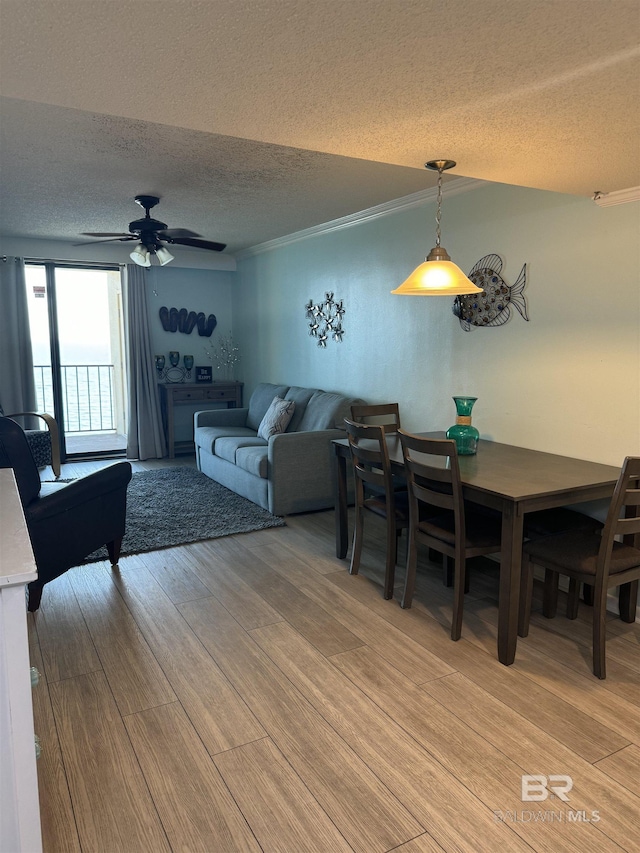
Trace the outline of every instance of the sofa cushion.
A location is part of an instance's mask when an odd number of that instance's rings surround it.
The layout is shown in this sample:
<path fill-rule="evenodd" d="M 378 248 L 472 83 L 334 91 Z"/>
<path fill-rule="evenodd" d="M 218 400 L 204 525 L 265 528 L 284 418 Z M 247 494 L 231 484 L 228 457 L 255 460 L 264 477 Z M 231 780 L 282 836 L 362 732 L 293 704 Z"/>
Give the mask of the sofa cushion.
<path fill-rule="evenodd" d="M 245 427 L 230 426 L 226 427 L 199 427 L 194 430 L 194 439 L 197 446 L 214 455 L 216 443 L 219 438 L 233 436 L 240 436 L 245 438 L 256 437 L 256 431 Z"/>
<path fill-rule="evenodd" d="M 263 439 L 254 435 L 250 436 L 228 436 L 217 439 L 215 445 L 215 455 L 233 464 L 237 464 L 237 452 L 239 448 L 258 446 L 266 449 L 268 443 Z"/>
<path fill-rule="evenodd" d="M 335 393 L 316 391 L 308 402 L 304 415 L 298 427 L 298 431 L 313 431 L 340 428 L 344 430 L 344 418 L 350 416 L 350 407 L 354 400 Z"/>
<path fill-rule="evenodd" d="M 290 387 L 285 396 L 285 400 L 293 400 L 295 403 L 295 409 L 292 418 L 286 431 L 289 432 L 295 432 L 299 430 L 299 425 L 304 415 L 308 403 L 313 395 L 319 389 L 305 388 L 294 386 Z"/>
<path fill-rule="evenodd" d="M 259 426 L 257 432 L 258 436 L 266 440 L 272 435 L 284 432 L 289 424 L 295 409 L 295 402 L 291 400 L 288 401 L 276 396 L 272 401 Z"/>
<path fill-rule="evenodd" d="M 236 453 L 236 466 L 262 479 L 267 479 L 268 475 L 268 447 L 246 446 L 238 449 Z"/>
<path fill-rule="evenodd" d="M 274 397 L 277 396 L 284 398 L 289 386 L 262 383 L 257 385 L 250 398 L 247 417 L 246 426 L 256 431 L 260 424 Z"/>

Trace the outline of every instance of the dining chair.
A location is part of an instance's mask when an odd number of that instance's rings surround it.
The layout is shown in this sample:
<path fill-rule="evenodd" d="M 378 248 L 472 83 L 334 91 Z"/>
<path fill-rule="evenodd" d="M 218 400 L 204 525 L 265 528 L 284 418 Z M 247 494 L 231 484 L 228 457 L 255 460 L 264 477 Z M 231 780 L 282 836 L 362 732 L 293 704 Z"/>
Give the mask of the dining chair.
<path fill-rule="evenodd" d="M 527 574 L 527 587 L 531 582 L 534 565 L 545 568 L 545 591 L 543 601 L 543 615 L 551 619 L 555 613 L 559 575 L 564 574 L 577 584 L 590 584 L 594 588 L 592 646 L 594 675 L 601 679 L 606 677 L 605 653 L 607 592 L 611 588 L 620 586 L 619 599 L 620 618 L 627 623 L 635 621 L 640 569 L 640 457 L 627 457 L 621 470 L 602 531 L 581 530 L 549 536 L 527 542 L 523 549 L 523 573 Z M 519 634 L 525 638 L 528 633 L 532 598 L 527 595 L 522 598 L 519 625 Z M 576 618 L 578 612 L 572 612 L 569 618 Z"/>
<path fill-rule="evenodd" d="M 401 607 L 411 607 L 415 584 L 418 544 L 424 545 L 441 553 L 447 559 L 453 559 L 453 591 L 454 597 L 451 640 L 458 640 L 461 635 L 464 596 L 466 583 L 466 563 L 469 558 L 499 552 L 501 548 L 501 520 L 467 509 L 463 498 L 456 441 L 444 439 L 431 439 L 410 434 L 400 429 L 399 434 L 401 440 L 409 495 L 409 539 L 406 577 Z M 428 508 L 426 516 L 421 517 L 420 508 Z M 441 514 L 434 515 L 433 510 L 436 506 Z"/>
<path fill-rule="evenodd" d="M 351 420 L 360 423 L 374 423 L 382 426 L 386 434 L 396 433 L 401 426 L 399 408 L 398 403 L 387 403 L 383 404 L 360 404 L 351 406 Z"/>
<path fill-rule="evenodd" d="M 386 436 L 396 434 L 400 424 L 399 403 L 385 403 L 383 404 L 355 404 L 351 406 L 351 420 L 358 423 L 371 424 L 382 426 Z M 402 476 L 392 474 L 393 485 L 395 491 L 406 491 L 406 479 Z M 370 485 L 371 492 L 376 492 L 376 487 Z"/>
<path fill-rule="evenodd" d="M 524 517 L 524 536 L 531 540 L 546 536 L 580 530 L 600 532 L 604 523 L 588 515 L 568 507 L 558 507 L 526 513 Z M 566 614 L 571 620 L 577 616 L 581 586 L 585 603 L 593 605 L 593 587 L 588 584 L 581 584 L 571 577 L 569 585 Z M 558 596 L 558 583 L 553 584 L 552 573 L 547 571 L 545 575 L 545 591 L 547 595 L 550 617 L 556 614 Z M 531 601 L 533 589 L 533 576 L 528 574 L 523 577 L 522 594 Z"/>
<path fill-rule="evenodd" d="M 365 511 L 370 511 L 386 520 L 386 559 L 384 589 L 384 599 L 392 599 L 397 559 L 398 541 L 403 529 L 408 527 L 408 505 L 406 492 L 397 492 L 394 487 L 384 429 L 383 425 L 362 424 L 345 418 L 345 426 L 350 446 L 355 486 L 355 518 L 352 553 L 349 574 L 358 574 L 363 544 Z"/>

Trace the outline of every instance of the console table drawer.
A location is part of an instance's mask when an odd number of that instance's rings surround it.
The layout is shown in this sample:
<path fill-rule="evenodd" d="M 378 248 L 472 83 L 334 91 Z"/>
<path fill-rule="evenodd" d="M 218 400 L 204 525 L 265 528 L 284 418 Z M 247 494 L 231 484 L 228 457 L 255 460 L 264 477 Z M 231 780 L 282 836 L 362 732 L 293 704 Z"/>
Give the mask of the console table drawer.
<path fill-rule="evenodd" d="M 220 400 L 225 401 L 231 399 L 236 400 L 238 392 L 236 388 L 227 386 L 223 388 L 217 388 L 213 387 L 202 389 L 204 394 L 202 399 L 211 400 Z"/>
<path fill-rule="evenodd" d="M 205 389 L 192 389 L 174 388 L 169 392 L 173 398 L 174 402 L 185 401 L 195 401 L 207 399 L 211 399 L 207 396 L 205 396 Z"/>

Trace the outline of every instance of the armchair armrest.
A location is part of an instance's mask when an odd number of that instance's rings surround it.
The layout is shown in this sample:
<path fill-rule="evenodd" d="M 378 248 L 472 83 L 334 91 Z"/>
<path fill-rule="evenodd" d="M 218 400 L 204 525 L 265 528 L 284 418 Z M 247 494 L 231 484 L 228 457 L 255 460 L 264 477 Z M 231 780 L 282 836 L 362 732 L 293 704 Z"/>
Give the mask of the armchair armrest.
<path fill-rule="evenodd" d="M 219 409 L 198 411 L 194 413 L 194 428 L 202 427 L 221 426 L 245 426 L 248 413 L 248 408 L 233 408 L 229 409 Z"/>
<path fill-rule="evenodd" d="M 27 416 L 40 418 L 44 421 L 50 433 L 51 447 L 51 466 L 56 478 L 60 477 L 61 469 L 60 447 L 59 434 L 59 430 L 56 419 L 47 413 L 27 412 L 11 413 L 10 415 L 5 415 L 10 418 Z"/>
<path fill-rule="evenodd" d="M 74 481 L 56 491 L 34 500 L 25 509 L 25 513 L 28 517 L 30 522 L 39 523 L 66 512 L 70 509 L 75 509 L 111 492 L 125 490 L 131 478 L 132 471 L 130 462 L 119 462 Z"/>

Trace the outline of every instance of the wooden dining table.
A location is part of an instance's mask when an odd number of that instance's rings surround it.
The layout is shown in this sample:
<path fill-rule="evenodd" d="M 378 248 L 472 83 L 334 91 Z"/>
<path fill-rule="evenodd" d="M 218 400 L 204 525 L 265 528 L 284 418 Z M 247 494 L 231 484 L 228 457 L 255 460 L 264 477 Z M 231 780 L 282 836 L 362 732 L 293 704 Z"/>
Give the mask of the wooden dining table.
<path fill-rule="evenodd" d="M 500 511 L 502 518 L 498 627 L 497 648 L 499 661 L 507 666 L 513 663 L 516 651 L 522 555 L 524 515 L 529 512 L 611 497 L 620 472 L 617 467 L 480 439 L 475 455 L 458 456 L 464 500 Z M 335 509 L 336 517 L 336 554 L 341 559 L 345 559 L 348 550 L 347 473 L 350 451 L 347 439 L 333 440 L 337 468 Z M 404 469 L 402 450 L 398 434 L 390 434 L 386 437 L 393 474 L 403 475 Z M 431 438 L 445 438 L 445 432 L 425 432 L 416 434 Z"/>

